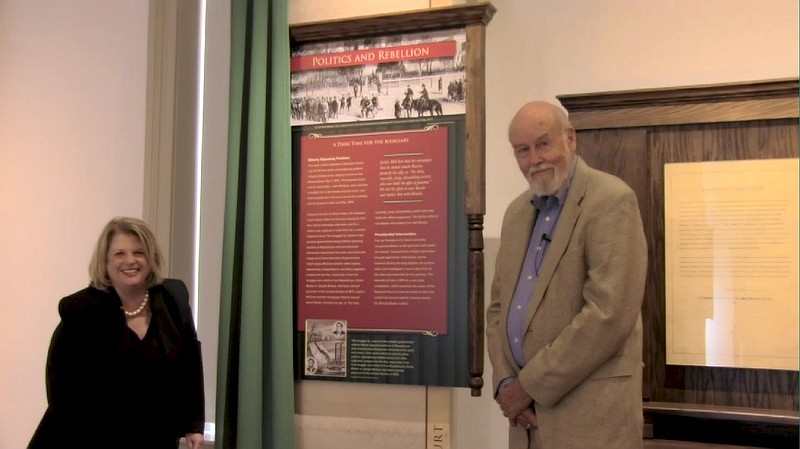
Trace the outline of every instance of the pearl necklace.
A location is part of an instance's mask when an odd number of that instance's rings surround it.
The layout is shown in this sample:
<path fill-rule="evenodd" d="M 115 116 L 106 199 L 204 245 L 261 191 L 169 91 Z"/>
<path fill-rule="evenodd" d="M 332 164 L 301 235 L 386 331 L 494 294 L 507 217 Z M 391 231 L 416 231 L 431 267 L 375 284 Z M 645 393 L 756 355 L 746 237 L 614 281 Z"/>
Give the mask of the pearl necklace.
<path fill-rule="evenodd" d="M 149 292 L 146 292 L 144 298 L 142 302 L 136 310 L 129 312 L 122 307 L 121 308 L 126 316 L 127 317 L 132 318 L 137 316 L 143 312 L 147 306 L 149 301 Z"/>

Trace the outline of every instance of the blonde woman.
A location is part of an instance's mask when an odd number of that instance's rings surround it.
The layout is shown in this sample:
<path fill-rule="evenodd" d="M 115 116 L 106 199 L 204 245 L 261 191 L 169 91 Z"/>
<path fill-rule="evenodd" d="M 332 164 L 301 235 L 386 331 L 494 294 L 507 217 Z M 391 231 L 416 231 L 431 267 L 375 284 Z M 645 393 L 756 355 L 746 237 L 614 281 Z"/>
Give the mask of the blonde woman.
<path fill-rule="evenodd" d="M 144 222 L 136 218 L 116 217 L 107 224 L 99 237 L 90 264 L 90 286 L 61 299 L 58 307 L 61 320 L 53 335 L 47 359 L 46 379 L 48 408 L 28 448 L 74 447 L 89 448 L 112 447 L 121 448 L 176 449 L 180 437 L 185 437 L 188 448 L 199 449 L 203 444 L 204 410 L 203 375 L 200 348 L 188 303 L 188 293 L 182 281 L 162 278 L 162 254 L 154 235 Z"/>

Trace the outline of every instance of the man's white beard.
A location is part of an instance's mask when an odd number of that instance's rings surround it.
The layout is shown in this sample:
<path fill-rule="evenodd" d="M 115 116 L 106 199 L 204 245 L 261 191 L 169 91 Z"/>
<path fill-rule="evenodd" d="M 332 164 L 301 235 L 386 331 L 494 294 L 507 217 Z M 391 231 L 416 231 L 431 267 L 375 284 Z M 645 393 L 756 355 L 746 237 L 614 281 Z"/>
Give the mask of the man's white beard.
<path fill-rule="evenodd" d="M 552 164 L 542 164 L 535 169 L 531 169 L 527 177 L 530 187 L 529 189 L 532 194 L 536 196 L 543 196 L 555 194 L 566 180 L 567 174 L 566 170 L 562 172 L 558 167 Z M 552 176 L 546 179 L 542 179 L 541 177 L 534 177 L 534 171 L 539 171 L 543 169 L 552 169 Z"/>

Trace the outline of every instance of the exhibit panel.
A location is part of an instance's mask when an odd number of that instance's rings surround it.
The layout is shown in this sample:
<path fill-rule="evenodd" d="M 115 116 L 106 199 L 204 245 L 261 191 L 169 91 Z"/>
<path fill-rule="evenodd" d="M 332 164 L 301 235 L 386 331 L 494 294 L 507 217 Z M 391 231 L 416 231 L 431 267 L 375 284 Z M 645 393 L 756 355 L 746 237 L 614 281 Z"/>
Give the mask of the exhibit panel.
<path fill-rule="evenodd" d="M 290 28 L 292 43 L 292 143 L 294 159 L 297 244 L 295 249 L 296 365 L 301 379 L 441 386 L 469 387 L 473 396 L 479 396 L 483 385 L 483 217 L 485 213 L 484 31 L 495 10 L 488 2 L 462 6 L 435 8 L 399 14 L 296 25 Z"/>

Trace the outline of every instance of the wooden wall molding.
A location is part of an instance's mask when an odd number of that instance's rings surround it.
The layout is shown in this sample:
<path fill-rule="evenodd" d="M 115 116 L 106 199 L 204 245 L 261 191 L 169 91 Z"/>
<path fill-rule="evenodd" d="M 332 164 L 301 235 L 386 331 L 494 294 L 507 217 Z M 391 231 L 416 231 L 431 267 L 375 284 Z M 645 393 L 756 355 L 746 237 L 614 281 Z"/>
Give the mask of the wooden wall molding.
<path fill-rule="evenodd" d="M 664 402 L 646 402 L 643 407 L 645 415 L 652 415 L 656 414 L 684 416 L 705 419 L 730 420 L 734 421 L 743 420 L 750 422 L 759 422 L 792 426 L 798 425 L 800 415 L 797 410 L 777 410 L 742 407 L 720 406 L 709 406 L 701 404 L 680 404 Z"/>
<path fill-rule="evenodd" d="M 484 2 L 465 5 L 442 7 L 411 11 L 404 13 L 368 16 L 321 22 L 312 22 L 290 26 L 290 35 L 293 44 L 303 44 L 321 41 L 350 39 L 391 34 L 397 34 L 438 30 L 461 27 L 476 24 L 487 25 L 492 18 L 497 9 L 489 3 Z"/>
<path fill-rule="evenodd" d="M 798 118 L 800 103 L 798 99 L 799 81 L 796 78 L 724 84 L 692 86 L 583 94 L 562 95 L 557 97 L 570 113 L 570 120 L 577 129 L 599 129 L 647 126 L 678 125 L 682 124 L 732 122 L 767 119 Z"/>

